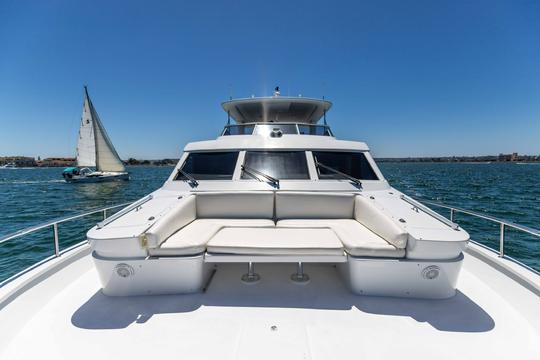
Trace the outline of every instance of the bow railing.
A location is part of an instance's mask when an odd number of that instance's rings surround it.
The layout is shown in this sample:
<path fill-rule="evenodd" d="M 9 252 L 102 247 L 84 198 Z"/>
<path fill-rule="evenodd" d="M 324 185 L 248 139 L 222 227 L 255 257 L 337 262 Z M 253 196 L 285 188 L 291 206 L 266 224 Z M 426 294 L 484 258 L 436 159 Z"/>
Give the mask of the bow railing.
<path fill-rule="evenodd" d="M 500 257 L 506 257 L 505 250 L 505 236 L 507 228 L 514 229 L 540 238 L 540 230 L 529 227 L 482 213 L 470 210 L 448 205 L 437 202 L 421 199 L 416 199 L 419 201 L 432 206 L 449 210 L 449 218 L 450 222 L 455 223 L 455 218 L 457 213 L 467 214 L 474 217 L 479 218 L 495 223 L 499 224 L 499 245 L 497 249 L 484 245 L 474 241 L 477 244 L 497 252 Z M 516 261 L 530 269 L 538 273 L 539 272 L 515 259 L 511 258 L 512 260 Z"/>
<path fill-rule="evenodd" d="M 0 287 L 8 283 L 27 272 L 42 264 L 60 256 L 64 253 L 87 242 L 86 240 L 83 241 L 61 251 L 60 246 L 60 238 L 58 229 L 60 224 L 83 218 L 100 213 L 101 213 L 104 221 L 108 220 L 108 212 L 111 210 L 127 206 L 132 203 L 124 203 L 120 204 L 98 208 L 81 213 L 60 218 L 47 222 L 26 228 L 4 236 L 0 238 L 0 246 L 15 239 L 28 235 L 47 228 L 51 228 L 51 245 L 54 249 L 54 254 L 44 259 L 33 264 L 27 268 L 0 282 Z M 118 216 L 114 216 L 113 220 L 119 217 Z M 126 212 L 122 212 L 123 215 Z"/>

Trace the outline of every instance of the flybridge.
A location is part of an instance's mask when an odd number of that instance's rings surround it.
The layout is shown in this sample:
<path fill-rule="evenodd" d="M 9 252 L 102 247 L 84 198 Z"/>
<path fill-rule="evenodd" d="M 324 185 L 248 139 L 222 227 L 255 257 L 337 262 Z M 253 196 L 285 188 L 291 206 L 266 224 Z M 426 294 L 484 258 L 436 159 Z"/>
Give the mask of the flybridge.
<path fill-rule="evenodd" d="M 284 122 L 308 124 L 315 124 L 322 118 L 331 107 L 332 103 L 323 99 L 318 99 L 298 97 L 283 97 L 279 96 L 279 91 L 275 91 L 274 96 L 268 97 L 257 97 L 231 100 L 221 104 L 223 108 L 238 124 L 255 123 L 263 123 Z"/>

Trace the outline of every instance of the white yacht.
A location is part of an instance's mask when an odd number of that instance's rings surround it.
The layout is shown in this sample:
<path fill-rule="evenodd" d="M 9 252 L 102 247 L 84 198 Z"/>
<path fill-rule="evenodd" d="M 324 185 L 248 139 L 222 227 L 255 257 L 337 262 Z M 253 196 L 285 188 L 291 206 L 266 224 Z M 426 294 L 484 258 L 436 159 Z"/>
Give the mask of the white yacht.
<path fill-rule="evenodd" d="M 482 215 L 501 226 L 501 247 L 498 253 L 469 239 L 468 232 L 453 221 L 457 212 L 475 213 L 452 207 L 450 220 L 389 185 L 363 142 L 337 140 L 325 120 L 332 104 L 326 100 L 280 96 L 231 100 L 222 104 L 230 119 L 218 139 L 189 143 L 164 186 L 113 215 L 105 219 L 88 231 L 86 241 L 61 251 L 59 244 L 58 221 L 43 225 L 53 227 L 55 255 L 0 284 L 0 359 L 144 359 L 151 358 L 220 359 L 540 359 L 540 274 L 503 253 L 505 228 L 513 228 L 540 236 L 536 230 Z M 0 244 L 35 229 L 2 238 Z"/>
<path fill-rule="evenodd" d="M 0 169 L 15 169 L 17 168 L 17 164 L 16 166 L 15 162 L 9 162 L 5 164 L 0 166 Z"/>
<path fill-rule="evenodd" d="M 124 165 L 112 143 L 89 96 L 86 85 L 84 88 L 85 92 L 77 146 L 77 167 L 69 167 L 64 169 L 62 175 L 66 182 L 74 183 L 103 182 L 129 180 L 129 174 L 125 169 Z"/>

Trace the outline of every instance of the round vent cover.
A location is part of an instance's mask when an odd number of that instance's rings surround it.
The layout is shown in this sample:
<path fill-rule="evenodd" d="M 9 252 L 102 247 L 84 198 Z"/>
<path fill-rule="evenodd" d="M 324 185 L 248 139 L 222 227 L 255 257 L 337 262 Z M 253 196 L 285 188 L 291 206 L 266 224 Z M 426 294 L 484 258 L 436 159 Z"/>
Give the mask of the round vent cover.
<path fill-rule="evenodd" d="M 434 265 L 426 267 L 422 271 L 422 276 L 424 279 L 431 280 L 435 279 L 439 276 L 440 272 L 440 268 L 438 266 Z"/>
<path fill-rule="evenodd" d="M 134 270 L 132 266 L 128 264 L 124 263 L 120 263 L 115 266 L 115 270 L 118 276 L 123 277 L 121 278 L 126 278 L 130 276 L 134 275 Z"/>

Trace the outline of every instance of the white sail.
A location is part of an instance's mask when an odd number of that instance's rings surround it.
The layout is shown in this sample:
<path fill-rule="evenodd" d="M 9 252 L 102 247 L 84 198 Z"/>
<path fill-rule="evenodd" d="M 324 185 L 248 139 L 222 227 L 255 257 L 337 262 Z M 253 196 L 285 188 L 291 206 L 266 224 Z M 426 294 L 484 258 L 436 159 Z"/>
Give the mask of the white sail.
<path fill-rule="evenodd" d="M 109 172 L 124 172 L 125 168 L 120 158 L 108 136 L 106 131 L 102 124 L 96 111 L 86 91 L 86 100 L 88 103 L 93 126 L 93 133 L 95 148 L 95 165 L 98 171 Z"/>
<path fill-rule="evenodd" d="M 89 97 L 86 87 L 85 88 L 85 96 L 79 132 L 79 137 L 77 147 L 77 165 L 80 167 L 84 166 L 91 167 L 96 167 L 98 171 L 107 172 L 124 172 L 125 168 L 109 138 Z"/>
<path fill-rule="evenodd" d="M 96 148 L 96 165 L 98 171 L 124 172 L 125 168 L 120 158 L 110 140 L 96 112 L 94 116 L 94 125 Z"/>
<path fill-rule="evenodd" d="M 77 146 L 77 165 L 80 167 L 96 167 L 96 152 L 94 134 L 94 129 L 90 106 L 89 98 L 85 96 L 79 131 L 79 136 Z"/>

